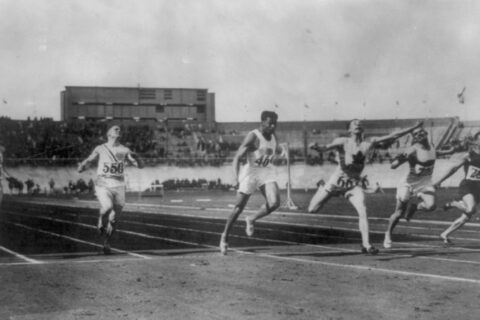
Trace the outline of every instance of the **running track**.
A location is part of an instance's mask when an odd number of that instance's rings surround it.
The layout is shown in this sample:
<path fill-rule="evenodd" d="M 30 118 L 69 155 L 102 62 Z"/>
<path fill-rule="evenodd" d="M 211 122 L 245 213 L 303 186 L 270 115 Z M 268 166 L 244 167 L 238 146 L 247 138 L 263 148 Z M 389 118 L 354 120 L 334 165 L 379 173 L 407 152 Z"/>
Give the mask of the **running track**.
<path fill-rule="evenodd" d="M 103 255 L 95 226 L 97 217 L 96 201 L 70 201 L 64 200 L 12 198 L 7 197 L 3 202 L 0 235 L 0 267 L 7 267 L 20 264 L 93 263 L 109 260 L 147 260 L 177 256 L 219 256 L 217 246 L 229 209 L 174 205 L 152 205 L 141 203 L 129 203 L 120 219 L 118 230 L 112 241 L 113 254 L 108 256 Z M 244 221 L 237 222 L 230 240 L 231 251 L 228 256 L 251 255 L 269 259 L 327 266 L 338 268 L 408 277 L 413 279 L 417 277 L 460 284 L 467 283 L 480 286 L 480 238 L 477 223 L 470 224 L 454 235 L 456 246 L 445 248 L 436 236 L 449 224 L 441 221 L 415 221 L 409 224 L 401 222 L 394 237 L 394 248 L 387 250 L 383 249 L 378 256 L 365 256 L 359 253 L 360 241 L 356 216 L 315 215 L 290 212 L 275 213 L 257 224 L 254 237 L 249 238 L 244 234 Z M 371 218 L 370 222 L 372 242 L 381 249 L 386 222 L 384 218 Z"/>

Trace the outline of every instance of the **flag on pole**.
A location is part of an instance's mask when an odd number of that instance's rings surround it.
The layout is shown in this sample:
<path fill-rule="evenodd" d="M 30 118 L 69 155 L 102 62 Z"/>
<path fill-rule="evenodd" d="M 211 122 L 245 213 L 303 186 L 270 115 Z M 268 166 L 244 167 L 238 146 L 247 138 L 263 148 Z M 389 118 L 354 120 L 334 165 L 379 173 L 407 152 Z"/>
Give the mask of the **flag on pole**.
<path fill-rule="evenodd" d="M 308 109 L 309 109 L 309 106 L 306 104 L 304 104 L 304 107 Z"/>
<path fill-rule="evenodd" d="M 461 92 L 457 94 L 457 97 L 459 101 L 459 103 L 464 104 L 465 100 L 465 96 L 464 95 L 466 88 L 467 87 L 464 87 Z"/>
<path fill-rule="evenodd" d="M 275 108 L 279 108 L 279 107 L 276 103 L 275 106 L 274 104 Z"/>

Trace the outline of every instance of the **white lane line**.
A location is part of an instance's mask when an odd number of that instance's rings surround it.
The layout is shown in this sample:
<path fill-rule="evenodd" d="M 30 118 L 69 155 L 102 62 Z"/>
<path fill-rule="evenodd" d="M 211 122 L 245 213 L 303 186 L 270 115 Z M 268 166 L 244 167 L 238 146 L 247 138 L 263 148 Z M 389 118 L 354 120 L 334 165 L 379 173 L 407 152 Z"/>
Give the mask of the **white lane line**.
<path fill-rule="evenodd" d="M 101 248 L 103 248 L 103 246 L 96 243 L 91 242 L 72 237 L 47 231 L 40 229 L 31 227 L 23 224 L 11 222 L 7 222 L 7 223 L 36 232 L 38 232 L 49 235 L 61 238 L 80 243 Z M 119 253 L 127 254 L 133 256 L 140 258 L 146 259 L 150 259 L 150 257 L 134 253 L 119 249 L 113 248 L 110 249 L 113 251 Z"/>
<path fill-rule="evenodd" d="M 246 254 L 252 254 L 256 256 L 264 257 L 279 260 L 283 260 L 304 263 L 309 263 L 338 268 L 353 269 L 363 271 L 372 271 L 380 273 L 394 274 L 401 275 L 418 277 L 427 278 L 438 280 L 444 280 L 449 281 L 469 283 L 473 284 L 480 285 L 480 280 L 478 279 L 467 278 L 457 277 L 445 276 L 434 274 L 415 272 L 397 270 L 381 268 L 371 266 L 359 265 L 353 265 L 329 262 L 314 260 L 291 257 L 279 256 L 272 255 L 263 253 L 257 253 L 243 252 Z"/>
<path fill-rule="evenodd" d="M 196 199 L 197 202 L 210 202 L 213 200 L 209 199 Z"/>
<path fill-rule="evenodd" d="M 231 234 L 230 238 L 246 239 L 269 242 L 286 244 L 291 245 L 301 245 L 306 246 L 326 249 L 331 250 L 342 250 L 345 252 L 356 252 L 360 250 L 344 249 L 340 249 L 336 247 L 305 243 L 298 242 L 285 240 L 280 240 L 264 238 L 256 237 L 252 236 L 252 237 L 243 236 Z M 174 230 L 190 232 L 195 232 L 205 234 L 210 234 L 219 236 L 222 234 L 219 232 L 207 231 L 188 228 L 168 226 L 161 225 L 148 223 L 142 223 L 134 221 L 128 220 L 121 220 L 124 222 L 136 225 L 153 227 L 156 228 Z"/>
<path fill-rule="evenodd" d="M 172 203 L 181 203 L 184 201 L 181 199 L 173 199 L 169 201 Z"/>
<path fill-rule="evenodd" d="M 14 256 L 27 262 L 29 263 L 27 264 L 42 264 L 43 262 L 33 259 L 26 257 L 26 256 L 19 253 L 11 250 L 3 246 L 0 246 L 0 250 L 4 251 Z"/>
<path fill-rule="evenodd" d="M 174 239 L 162 237 L 154 236 L 142 233 L 120 229 L 116 229 L 115 232 L 128 234 L 142 237 L 152 239 L 162 240 L 170 242 L 197 246 L 211 248 L 218 248 L 215 246 L 202 244 L 195 242 L 185 241 Z M 40 219 L 45 220 L 54 221 L 69 224 L 76 225 L 84 227 L 96 229 L 96 227 L 87 224 L 66 220 L 44 216 L 33 216 L 21 214 L 16 214 L 17 216 L 21 216 Z M 150 259 L 150 257 L 142 255 L 132 252 L 119 249 L 115 249 L 116 251 L 132 255 L 141 257 L 145 259 Z M 97 244 L 88 242 L 78 239 L 76 240 L 81 241 L 85 243 L 91 244 L 99 247 L 103 247 Z M 55 234 L 55 235 L 63 237 L 70 239 L 76 239 L 66 236 Z M 49 233 L 49 232 L 29 227 L 33 230 L 38 230 L 42 232 Z M 146 225 L 143 223 L 137 223 L 141 225 Z M 184 228 L 176 228 L 181 230 Z M 190 229 L 191 231 L 195 231 L 194 229 Z M 14 224 L 16 223 L 8 222 Z M 189 230 L 188 228 L 184 230 Z M 114 250 L 112 247 L 112 251 Z"/>

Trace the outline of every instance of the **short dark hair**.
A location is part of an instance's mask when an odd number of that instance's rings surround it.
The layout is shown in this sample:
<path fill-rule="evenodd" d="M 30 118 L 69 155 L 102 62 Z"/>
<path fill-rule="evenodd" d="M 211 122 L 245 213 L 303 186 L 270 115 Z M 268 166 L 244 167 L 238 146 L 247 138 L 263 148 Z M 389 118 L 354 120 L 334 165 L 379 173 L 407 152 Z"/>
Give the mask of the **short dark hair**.
<path fill-rule="evenodd" d="M 357 118 L 355 118 L 347 122 L 346 127 L 347 132 L 350 128 L 351 123 L 354 121 L 361 121 Z"/>
<path fill-rule="evenodd" d="M 480 131 L 479 131 L 475 133 L 473 137 L 474 140 L 477 140 L 478 136 L 480 136 Z"/>
<path fill-rule="evenodd" d="M 273 120 L 278 120 L 278 114 L 273 111 L 263 111 L 261 114 L 261 120 L 262 122 L 266 120 L 267 118 L 271 118 Z"/>

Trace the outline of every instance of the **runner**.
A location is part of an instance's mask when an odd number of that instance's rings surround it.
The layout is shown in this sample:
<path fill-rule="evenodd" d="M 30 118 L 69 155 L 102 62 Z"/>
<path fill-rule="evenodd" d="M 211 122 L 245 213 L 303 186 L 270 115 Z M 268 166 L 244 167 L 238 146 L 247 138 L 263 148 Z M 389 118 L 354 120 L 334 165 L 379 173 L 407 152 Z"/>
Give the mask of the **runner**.
<path fill-rule="evenodd" d="M 344 137 L 336 138 L 332 143 L 322 147 L 315 145 L 312 148 L 320 152 L 324 152 L 330 150 L 336 150 L 339 165 L 325 186 L 320 186 L 310 202 L 308 209 L 310 213 L 318 212 L 331 197 L 342 195 L 349 200 L 356 210 L 359 217 L 359 228 L 362 239 L 362 253 L 375 255 L 380 251 L 371 245 L 369 237 L 369 229 L 367 211 L 365 204 L 365 197 L 364 188 L 366 188 L 366 179 L 360 175 L 364 168 L 366 159 L 369 154 L 377 146 L 382 143 L 393 141 L 421 126 L 421 122 L 410 128 L 398 131 L 386 136 L 375 138 L 368 142 L 364 138 L 364 130 L 360 120 L 354 119 L 348 124 L 348 130 L 351 137 Z"/>
<path fill-rule="evenodd" d="M 278 208 L 280 204 L 280 199 L 279 188 L 276 180 L 275 171 L 272 163 L 280 151 L 280 146 L 283 150 L 280 156 L 284 156 L 286 152 L 285 147 L 277 145 L 277 140 L 275 134 L 278 116 L 275 112 L 269 111 L 263 111 L 261 115 L 261 121 L 260 128 L 249 132 L 240 146 L 233 160 L 233 164 L 235 179 L 238 183 L 238 189 L 236 203 L 232 213 L 227 220 L 224 231 L 221 236 L 220 245 L 220 252 L 225 255 L 228 249 L 228 242 L 229 236 L 232 226 L 244 209 L 252 193 L 258 188 L 265 199 L 265 203 L 255 215 L 246 217 L 246 234 L 251 237 L 254 232 L 254 225 L 255 221 L 269 214 Z M 246 163 L 240 173 L 240 160 L 246 156 Z"/>
<path fill-rule="evenodd" d="M 430 142 L 428 138 L 428 133 L 421 127 L 412 130 L 412 135 L 411 146 L 392 161 L 391 168 L 396 169 L 407 161 L 409 165 L 409 171 L 407 175 L 397 187 L 396 202 L 395 212 L 390 216 L 388 225 L 383 244 L 384 248 L 392 248 L 392 243 L 391 236 L 394 229 L 403 216 L 408 222 L 417 210 L 426 211 L 433 211 L 436 207 L 435 188 L 433 187 L 432 176 L 437 156 L 450 154 L 453 153 L 453 148 L 443 151 L 436 151 L 434 147 Z M 411 199 L 416 198 L 420 199 L 420 203 L 411 203 Z"/>
<path fill-rule="evenodd" d="M 3 165 L 4 161 L 3 154 L 5 150 L 5 149 L 1 144 L 0 146 L 0 206 L 1 206 L 3 198 L 3 182 L 4 170 Z"/>
<path fill-rule="evenodd" d="M 464 167 L 465 175 L 459 186 L 459 192 L 458 199 L 454 201 L 445 204 L 444 209 L 456 208 L 462 211 L 462 215 L 451 224 L 440 236 L 444 244 L 448 245 L 452 244 L 449 236 L 471 219 L 472 215 L 476 212 L 476 207 L 480 201 L 480 130 L 474 136 L 468 152 L 464 153 L 453 159 L 452 163 L 448 170 L 433 184 L 437 189 L 441 184 L 441 183 L 451 176 L 462 167 Z"/>
<path fill-rule="evenodd" d="M 120 131 L 120 126 L 112 126 L 107 133 L 108 142 L 96 147 L 88 158 L 79 164 L 78 171 L 80 173 L 85 170 L 87 165 L 98 159 L 97 175 L 98 175 L 95 187 L 95 192 L 100 205 L 99 217 L 97 227 L 101 235 L 104 235 L 103 249 L 105 254 L 111 253 L 110 244 L 110 239 L 115 229 L 116 217 L 122 210 L 125 204 L 125 177 L 124 166 L 127 161 L 136 167 L 142 168 L 141 163 L 139 163 L 130 149 L 119 143 Z"/>

